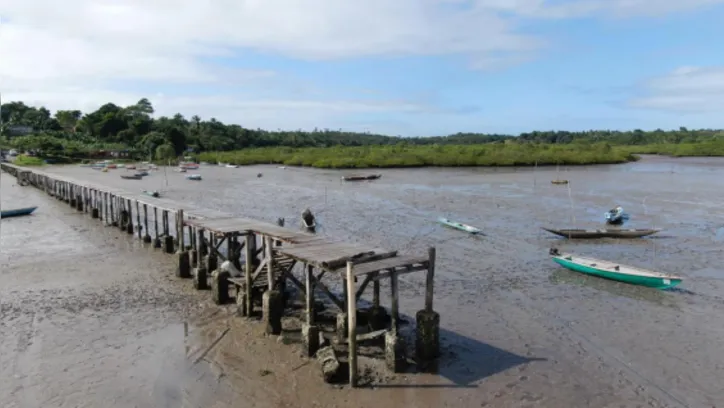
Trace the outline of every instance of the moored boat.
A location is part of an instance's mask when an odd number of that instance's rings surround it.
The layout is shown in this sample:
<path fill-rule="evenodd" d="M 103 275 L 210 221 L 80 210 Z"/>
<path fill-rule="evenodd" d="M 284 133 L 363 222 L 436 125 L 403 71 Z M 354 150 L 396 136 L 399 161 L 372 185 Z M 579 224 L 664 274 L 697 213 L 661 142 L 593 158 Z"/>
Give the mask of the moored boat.
<path fill-rule="evenodd" d="M 119 176 L 123 179 L 134 180 L 141 180 L 143 176 L 136 174 L 132 175 L 123 175 Z"/>
<path fill-rule="evenodd" d="M 190 174 L 186 176 L 186 179 L 190 180 L 194 180 L 198 181 L 202 180 L 202 178 L 200 174 Z"/>
<path fill-rule="evenodd" d="M 33 207 L 30 207 L 14 209 L 4 210 L 0 211 L 0 218 L 8 218 L 28 215 L 32 214 L 37 208 L 37 206 Z"/>
<path fill-rule="evenodd" d="M 582 257 L 565 253 L 560 253 L 557 249 L 552 248 L 549 253 L 554 261 L 565 268 L 574 271 L 607 279 L 626 283 L 660 289 L 665 289 L 674 287 L 681 283 L 684 278 L 677 276 L 653 271 L 588 257 Z"/>
<path fill-rule="evenodd" d="M 569 183 L 569 181 L 567 180 L 551 180 L 551 183 L 555 185 L 564 185 Z"/>
<path fill-rule="evenodd" d="M 626 214 L 621 206 L 618 206 L 606 212 L 604 215 L 607 224 L 616 225 L 620 225 L 629 220 L 631 218 L 627 213 Z"/>
<path fill-rule="evenodd" d="M 574 239 L 585 239 L 608 238 L 638 238 L 652 235 L 663 230 L 660 229 L 619 229 L 615 228 L 601 229 L 554 229 L 542 227 L 542 229 L 565 238 Z"/>
<path fill-rule="evenodd" d="M 160 198 L 160 193 L 157 191 L 144 190 L 141 192 L 145 195 L 156 198 Z"/>
<path fill-rule="evenodd" d="M 148 171 L 143 170 L 139 170 L 135 172 L 134 175 L 140 176 L 142 177 L 147 176 L 149 175 Z"/>
<path fill-rule="evenodd" d="M 375 180 L 381 178 L 382 174 L 375 174 L 371 175 L 356 175 L 344 176 L 341 178 L 345 181 L 358 181 L 371 180 Z"/>
<path fill-rule="evenodd" d="M 316 232 L 316 220 L 309 207 L 302 212 L 301 217 L 303 226 L 307 231 L 312 233 Z"/>
<path fill-rule="evenodd" d="M 445 226 L 472 234 L 476 235 L 481 234 L 482 236 L 482 230 L 476 227 L 444 218 L 438 218 L 438 222 Z"/>

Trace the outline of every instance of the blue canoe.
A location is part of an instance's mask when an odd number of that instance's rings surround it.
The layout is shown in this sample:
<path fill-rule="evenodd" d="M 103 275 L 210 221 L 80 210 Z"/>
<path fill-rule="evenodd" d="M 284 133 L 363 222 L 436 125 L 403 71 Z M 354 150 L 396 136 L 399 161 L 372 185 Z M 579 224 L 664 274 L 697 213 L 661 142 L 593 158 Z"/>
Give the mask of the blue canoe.
<path fill-rule="evenodd" d="M 0 211 L 0 218 L 7 218 L 21 216 L 29 215 L 34 212 L 37 208 L 38 207 L 29 207 L 25 208 L 7 210 L 4 210 Z"/>

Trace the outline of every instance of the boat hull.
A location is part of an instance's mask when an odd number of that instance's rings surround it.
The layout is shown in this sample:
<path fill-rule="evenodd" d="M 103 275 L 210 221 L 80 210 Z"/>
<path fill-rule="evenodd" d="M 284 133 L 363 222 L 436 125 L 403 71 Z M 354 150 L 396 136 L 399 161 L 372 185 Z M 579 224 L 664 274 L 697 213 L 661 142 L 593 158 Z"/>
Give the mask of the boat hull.
<path fill-rule="evenodd" d="M 678 285 L 683 281 L 679 278 L 670 278 L 647 276 L 635 275 L 623 273 L 618 273 L 589 266 L 583 265 L 561 257 L 552 257 L 555 262 L 565 268 L 573 271 L 606 279 L 630 284 L 658 289 L 665 289 L 672 288 Z"/>
<path fill-rule="evenodd" d="M 444 226 L 461 231 L 469 233 L 475 235 L 482 234 L 482 230 L 475 227 L 460 223 L 441 218 L 437 221 Z"/>
<path fill-rule="evenodd" d="M 660 229 L 599 229 L 595 230 L 573 229 L 558 229 L 541 228 L 549 232 L 562 237 L 572 239 L 585 239 L 608 238 L 638 238 L 652 235 L 661 231 Z"/>
<path fill-rule="evenodd" d="M 9 218 L 13 217 L 24 216 L 32 214 L 38 207 L 26 207 L 28 208 L 13 209 L 0 211 L 0 218 Z"/>

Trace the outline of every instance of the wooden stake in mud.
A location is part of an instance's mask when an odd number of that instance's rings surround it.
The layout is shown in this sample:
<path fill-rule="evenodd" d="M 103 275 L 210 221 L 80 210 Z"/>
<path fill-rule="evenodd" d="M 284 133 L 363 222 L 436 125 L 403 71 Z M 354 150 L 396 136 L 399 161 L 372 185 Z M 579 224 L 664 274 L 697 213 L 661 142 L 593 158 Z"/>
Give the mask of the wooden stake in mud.
<path fill-rule="evenodd" d="M 185 242 L 184 219 L 184 211 L 180 208 L 176 213 L 176 230 L 178 245 L 178 251 L 180 252 L 185 251 Z"/>
<path fill-rule="evenodd" d="M 350 387 L 356 387 L 357 383 L 357 349 L 356 328 L 357 324 L 356 313 L 356 294 L 354 278 L 354 267 L 352 262 L 347 262 L 346 278 L 347 298 L 348 329 L 349 371 Z"/>
<path fill-rule="evenodd" d="M 135 205 L 136 203 L 136 208 L 137 228 L 138 232 L 137 233 L 139 240 L 142 239 L 142 230 L 143 230 L 141 221 L 141 217 L 140 204 L 138 200 L 136 200 Z"/>
<path fill-rule="evenodd" d="M 154 234 L 156 242 L 159 243 L 160 241 L 159 232 L 158 213 L 158 208 L 154 206 L 153 210 L 154 214 L 154 220 L 155 234 Z M 159 245 L 160 247 L 160 244 L 156 244 Z"/>

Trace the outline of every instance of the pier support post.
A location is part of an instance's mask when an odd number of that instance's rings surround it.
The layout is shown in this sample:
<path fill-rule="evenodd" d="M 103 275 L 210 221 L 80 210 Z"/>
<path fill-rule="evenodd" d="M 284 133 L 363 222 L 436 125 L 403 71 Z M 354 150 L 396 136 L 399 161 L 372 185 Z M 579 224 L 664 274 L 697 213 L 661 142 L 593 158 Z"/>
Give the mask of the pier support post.
<path fill-rule="evenodd" d="M 425 309 L 418 311 L 416 315 L 416 356 L 418 362 L 430 362 L 439 356 L 440 345 L 439 338 L 440 315 L 433 310 L 434 280 L 435 269 L 436 249 L 433 247 L 428 250 L 429 257 L 426 284 Z"/>
<path fill-rule="evenodd" d="M 82 195 L 78 195 L 76 198 L 76 205 L 75 207 L 77 211 L 82 212 L 84 207 L 83 202 L 83 196 Z"/>
<path fill-rule="evenodd" d="M 347 338 L 348 326 L 348 318 L 347 313 L 337 313 L 336 318 L 335 335 L 336 333 L 335 340 L 338 343 L 342 343 Z"/>
<path fill-rule="evenodd" d="M 396 330 L 385 332 L 385 361 L 388 369 L 395 373 L 398 373 L 403 371 L 405 367 L 405 345 L 403 339 L 398 336 Z"/>
<path fill-rule="evenodd" d="M 207 264 L 206 259 L 201 259 L 197 266 L 194 270 L 193 275 L 193 284 L 194 288 L 198 290 L 202 290 L 207 289 L 208 285 L 207 280 Z"/>
<path fill-rule="evenodd" d="M 164 249 L 167 254 L 173 254 L 174 252 L 174 239 L 171 235 L 166 235 L 164 238 Z"/>
<path fill-rule="evenodd" d="M 212 296 L 213 300 L 217 305 L 221 305 L 225 304 L 229 302 L 229 283 L 228 279 L 230 276 L 229 272 L 218 269 L 211 273 L 212 281 Z"/>
<path fill-rule="evenodd" d="M 385 328 L 389 319 L 389 316 L 386 309 L 380 305 L 380 284 L 379 280 L 373 280 L 373 305 L 369 312 L 368 324 L 371 331 L 381 330 Z M 376 278 L 380 273 L 375 273 Z"/>
<path fill-rule="evenodd" d="M 188 251 L 182 251 L 177 253 L 178 257 L 177 277 L 184 278 L 191 278 L 190 263 L 190 255 Z"/>
<path fill-rule="evenodd" d="M 92 208 L 92 210 L 91 215 L 93 219 L 98 219 L 99 217 L 99 209 L 97 208 Z"/>
<path fill-rule="evenodd" d="M 320 341 L 319 336 L 320 335 L 318 326 L 314 325 L 311 325 L 307 323 L 303 323 L 301 328 L 303 349 L 304 354 L 308 357 L 311 357 L 315 355 L 319 349 L 320 345 Z"/>
<path fill-rule="evenodd" d="M 281 320 L 283 313 L 283 308 L 282 293 L 276 290 L 269 290 L 264 292 L 262 299 L 263 320 L 265 325 L 265 332 L 268 334 L 277 335 L 281 334 L 282 328 Z"/>

